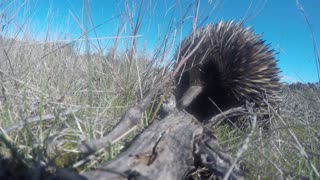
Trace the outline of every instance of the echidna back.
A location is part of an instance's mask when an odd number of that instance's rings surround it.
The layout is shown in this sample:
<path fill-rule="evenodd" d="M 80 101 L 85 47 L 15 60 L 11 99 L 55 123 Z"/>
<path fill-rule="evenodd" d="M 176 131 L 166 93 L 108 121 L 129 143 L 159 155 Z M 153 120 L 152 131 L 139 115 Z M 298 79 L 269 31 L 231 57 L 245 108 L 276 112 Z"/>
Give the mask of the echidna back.
<path fill-rule="evenodd" d="M 264 102 L 263 99 L 267 97 L 271 103 L 276 93 L 279 89 L 279 71 L 277 67 L 277 61 L 275 60 L 273 50 L 270 50 L 269 46 L 264 44 L 259 35 L 255 35 L 251 29 L 247 28 L 243 28 L 240 24 L 231 22 L 221 22 L 217 24 L 207 26 L 196 31 L 187 37 L 182 43 L 176 55 L 179 64 L 182 57 L 186 57 L 193 52 L 176 78 L 177 86 L 176 97 L 181 106 L 201 120 L 209 117 L 219 112 L 239 105 L 243 105 L 246 101 L 253 102 L 260 105 Z M 192 94 L 193 87 L 197 87 L 202 90 Z"/>

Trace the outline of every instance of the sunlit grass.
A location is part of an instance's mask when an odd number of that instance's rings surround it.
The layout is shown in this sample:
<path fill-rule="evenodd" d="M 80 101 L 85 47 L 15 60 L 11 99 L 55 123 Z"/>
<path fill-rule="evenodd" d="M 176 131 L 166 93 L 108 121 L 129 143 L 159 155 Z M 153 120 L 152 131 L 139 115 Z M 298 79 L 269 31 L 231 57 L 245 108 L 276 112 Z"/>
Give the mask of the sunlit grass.
<path fill-rule="evenodd" d="M 171 66 L 173 61 L 170 56 L 175 49 L 175 41 L 180 41 L 176 34 L 183 28 L 177 22 L 169 21 L 168 30 L 151 56 L 133 42 L 133 38 L 137 38 L 137 32 L 133 33 L 131 39 L 121 39 L 122 33 L 118 34 L 113 46 L 107 52 L 98 48 L 94 49 L 95 53 L 85 54 L 84 52 L 88 47 L 83 47 L 83 39 L 90 48 L 95 48 L 96 41 L 92 41 L 89 37 L 81 36 L 79 41 L 61 42 L 53 43 L 45 40 L 35 41 L 30 33 L 30 37 L 12 36 L 15 32 L 19 34 L 24 30 L 30 17 L 26 16 L 22 22 L 27 22 L 14 29 L 6 29 L 2 31 L 0 42 L 0 89 L 0 125 L 1 129 L 0 158 L 5 160 L 9 159 L 11 171 L 18 171 L 16 177 L 30 176 L 37 179 L 53 172 L 52 167 L 63 167 L 72 170 L 72 166 L 84 156 L 77 149 L 78 145 L 85 139 L 97 139 L 109 132 L 119 121 L 128 108 L 134 105 L 164 76 L 168 75 L 169 68 L 164 68 L 164 65 Z M 282 94 L 283 100 L 279 116 L 273 113 L 269 120 L 271 125 L 269 129 L 259 128 L 255 130 L 246 150 L 240 158 L 248 179 L 277 179 L 283 177 L 304 177 L 312 179 L 317 179 L 320 166 L 319 128 L 320 90 L 314 86 L 284 86 Z M 117 143 L 98 153 L 95 158 L 85 165 L 75 169 L 80 171 L 95 167 L 102 162 L 116 157 L 125 146 L 129 142 L 144 128 L 148 126 L 156 117 L 163 97 L 153 102 L 148 111 L 144 113 L 140 128 L 127 136 L 124 140 Z M 227 123 L 223 123 L 214 130 L 219 141 L 226 151 L 235 155 L 241 147 L 251 129 L 237 129 Z M 131 19 L 123 25 L 139 30 L 144 24 L 143 19 L 139 19 L 138 24 Z M 4 9 L 15 3 L 18 7 L 23 5 L 16 1 L 0 2 L 0 13 L 5 13 Z M 122 50 L 116 41 L 123 41 L 127 48 Z M 94 24 L 84 29 L 88 31 L 95 28 Z M 119 29 L 124 28 L 120 22 Z M 9 23 L 5 27 L 11 27 Z"/>

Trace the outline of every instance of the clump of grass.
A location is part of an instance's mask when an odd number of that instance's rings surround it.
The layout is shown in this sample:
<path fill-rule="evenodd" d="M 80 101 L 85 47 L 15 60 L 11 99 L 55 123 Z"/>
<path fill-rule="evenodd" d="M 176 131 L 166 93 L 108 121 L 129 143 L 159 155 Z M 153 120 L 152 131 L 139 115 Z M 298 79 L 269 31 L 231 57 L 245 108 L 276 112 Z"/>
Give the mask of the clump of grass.
<path fill-rule="evenodd" d="M 319 95 L 319 87 L 312 85 L 311 86 L 300 84 L 295 85 L 285 85 L 282 90 L 283 99 L 280 112 L 272 112 L 269 118 L 270 123 L 270 128 L 260 127 L 255 130 L 247 150 L 240 159 L 243 163 L 247 178 L 252 179 L 297 178 L 318 179 L 318 169 L 320 165 L 318 150 L 319 148 L 319 136 L 318 129 L 320 126 L 318 119 L 319 115 L 318 110 L 318 106 L 320 106 L 320 101 L 314 101 Z M 223 124 L 222 126 L 215 129 L 219 140 L 224 147 L 235 155 L 247 134 L 246 130 L 233 128 L 228 124 Z M 298 91 L 296 87 L 300 87 Z"/>

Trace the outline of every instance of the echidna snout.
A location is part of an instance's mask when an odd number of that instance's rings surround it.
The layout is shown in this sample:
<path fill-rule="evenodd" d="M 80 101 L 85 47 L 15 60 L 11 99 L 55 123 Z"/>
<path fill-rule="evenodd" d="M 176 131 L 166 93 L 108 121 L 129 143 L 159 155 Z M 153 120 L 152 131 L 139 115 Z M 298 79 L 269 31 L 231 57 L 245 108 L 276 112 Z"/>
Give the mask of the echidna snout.
<path fill-rule="evenodd" d="M 178 107 L 180 108 L 184 108 L 190 105 L 193 100 L 201 93 L 202 93 L 203 89 L 203 87 L 199 85 L 197 86 L 190 86 L 187 91 L 183 94 L 182 98 L 178 101 Z"/>

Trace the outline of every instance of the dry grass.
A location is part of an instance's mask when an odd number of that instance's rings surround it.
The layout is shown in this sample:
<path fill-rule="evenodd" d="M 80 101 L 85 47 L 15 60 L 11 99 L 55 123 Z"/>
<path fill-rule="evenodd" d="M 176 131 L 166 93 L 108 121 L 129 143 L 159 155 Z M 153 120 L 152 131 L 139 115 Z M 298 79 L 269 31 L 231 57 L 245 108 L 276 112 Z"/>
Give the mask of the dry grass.
<path fill-rule="evenodd" d="M 159 42 L 152 55 L 146 54 L 143 50 L 139 50 L 137 40 L 141 26 L 145 25 L 144 13 L 153 9 L 142 2 L 134 5 L 141 8 L 136 12 L 130 11 L 132 5 L 127 0 L 125 11 L 126 18 L 120 20 L 118 34 L 112 41 L 114 45 L 106 53 L 99 45 L 102 41 L 93 41 L 86 37 L 85 32 L 94 31 L 95 27 L 91 20 L 92 18 L 88 12 L 87 26 L 83 26 L 84 35 L 78 38 L 86 41 L 75 40 L 68 43 L 49 43 L 44 40 L 40 43 L 25 35 L 31 33 L 26 31 L 30 16 L 26 16 L 22 24 L 12 31 L 8 29 L 13 21 L 0 21 L 6 23 L 0 34 L 0 89 L 0 129 L 1 127 L 0 158 L 5 159 L 1 163 L 0 168 L 11 167 L 3 171 L 14 177 L 30 176 L 35 179 L 49 176 L 57 166 L 69 168 L 81 157 L 77 149 L 78 145 L 82 140 L 90 138 L 100 138 L 114 126 L 125 111 L 147 93 L 149 89 L 163 77 L 168 74 L 168 67 L 172 66 L 171 55 L 177 41 L 181 41 L 180 34 L 184 25 L 182 21 L 191 16 L 194 27 L 201 25 L 217 6 L 211 3 L 208 9 L 202 10 L 197 9 L 197 1 L 191 3 L 188 9 L 182 11 L 178 5 L 174 12 L 180 12 L 181 20 L 174 21 L 174 15 L 167 15 L 170 19 L 167 26 L 167 31 L 159 38 Z M 275 179 L 279 178 L 302 177 L 313 179 L 319 178 L 320 161 L 319 123 L 320 93 L 319 87 L 295 86 L 283 86 L 283 100 L 280 115 L 270 109 L 270 119 L 271 127 L 267 130 L 260 128 L 247 132 L 232 128 L 227 125 L 222 125 L 215 129 L 220 141 L 228 151 L 236 154 L 242 146 L 247 134 L 251 134 L 248 147 L 239 159 L 245 166 L 248 179 Z M 127 139 L 100 153 L 98 158 L 77 169 L 78 171 L 95 166 L 104 160 L 112 158 L 119 153 L 124 146 L 135 135 L 131 135 Z M 11 8 L 15 2 L 16 7 L 24 6 L 17 1 L 2 1 L 0 5 L 0 14 L 6 14 L 5 8 Z M 129 27 L 132 31 L 129 39 L 122 39 L 121 29 L 125 26 Z M 146 112 L 142 121 L 141 129 L 151 121 L 151 110 Z M 88 49 L 83 44 L 91 47 L 96 53 L 87 54 L 83 52 Z M 127 49 L 121 49 L 119 44 L 127 44 Z M 139 18 L 134 20 L 136 14 L 140 14 Z M 15 18 L 14 14 L 9 14 L 10 17 Z M 88 11 L 91 6 L 85 5 Z M 24 38 L 19 38 L 22 33 Z M 20 12 L 18 7 L 16 13 Z M 163 64 L 167 65 L 165 69 Z"/>
<path fill-rule="evenodd" d="M 319 95 L 320 89 L 319 85 L 311 85 L 298 84 L 294 85 L 284 85 L 282 91 L 283 101 L 280 106 L 281 110 L 270 112 L 270 118 L 267 118 L 271 125 L 268 129 L 261 127 L 257 128 L 254 134 L 248 149 L 241 158 L 247 172 L 246 176 L 250 179 L 278 179 L 283 177 L 297 179 L 317 179 L 319 176 L 319 170 L 320 165 L 319 156 L 319 134 L 318 130 L 320 126 L 319 119 L 320 115 L 318 110 L 320 106 Z M 226 149 L 231 152 L 236 153 L 242 144 L 244 139 L 246 138 L 247 132 L 230 127 L 230 125 L 224 125 L 221 127 L 217 127 L 215 130 L 219 139 Z M 257 121 L 264 121 L 264 117 L 260 117 Z"/>

